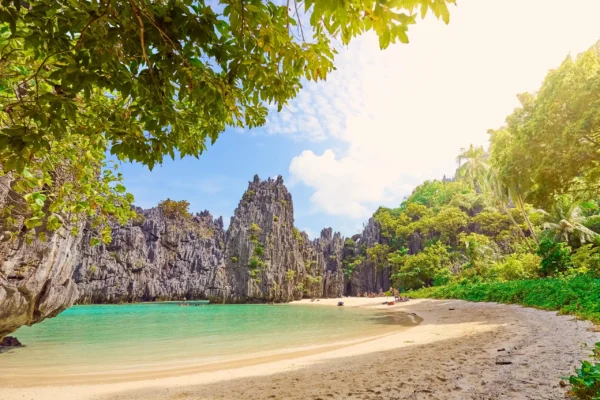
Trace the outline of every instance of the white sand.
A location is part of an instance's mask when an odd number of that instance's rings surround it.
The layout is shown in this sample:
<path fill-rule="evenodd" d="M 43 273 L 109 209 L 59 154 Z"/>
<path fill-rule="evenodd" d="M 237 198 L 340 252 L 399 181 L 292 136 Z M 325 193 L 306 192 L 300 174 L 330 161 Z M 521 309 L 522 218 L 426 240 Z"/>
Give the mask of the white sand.
<path fill-rule="evenodd" d="M 316 306 L 335 306 L 338 301 L 344 301 L 346 307 L 367 307 L 375 309 L 392 309 L 416 314 L 424 320 L 420 325 L 395 333 L 355 340 L 350 343 L 335 343 L 325 348 L 273 354 L 258 359 L 231 363 L 199 373 L 197 368 L 181 372 L 180 376 L 171 377 L 149 374 L 119 383 L 45 386 L 18 388 L 6 387 L 11 383 L 0 379 L 0 400 L 31 399 L 112 399 L 116 400 L 155 399 L 347 399 L 564 399 L 565 389 L 559 386 L 560 377 L 570 374 L 579 361 L 591 352 L 585 346 L 600 340 L 600 335 L 591 330 L 592 324 L 550 312 L 493 303 L 471 303 L 459 301 L 415 300 L 391 306 L 382 305 L 384 298 L 345 298 L 296 302 Z M 496 365 L 498 356 L 511 362 L 507 365 Z"/>

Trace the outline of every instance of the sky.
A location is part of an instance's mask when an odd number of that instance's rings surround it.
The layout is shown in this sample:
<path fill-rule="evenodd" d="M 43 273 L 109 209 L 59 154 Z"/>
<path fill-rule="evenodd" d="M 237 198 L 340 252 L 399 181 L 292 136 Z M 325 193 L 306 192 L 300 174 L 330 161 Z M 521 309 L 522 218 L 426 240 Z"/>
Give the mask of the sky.
<path fill-rule="evenodd" d="M 505 118 L 518 104 L 517 93 L 536 91 L 549 70 L 557 67 L 568 54 L 577 55 L 600 39 L 600 0 L 571 0 L 568 7 L 560 0 L 457 0 L 458 5 L 450 7 L 451 18 L 449 26 L 431 16 L 409 28 L 410 44 L 396 44 L 381 52 L 375 35 L 366 34 L 339 50 L 335 70 L 325 82 L 306 82 L 302 91 L 281 113 L 271 110 L 266 126 L 252 130 L 228 129 L 199 159 L 167 160 L 152 171 L 138 164 L 121 164 L 120 171 L 124 174 L 127 190 L 135 195 L 135 205 L 149 209 L 165 198 L 190 201 L 190 211 L 208 210 L 215 216 L 223 216 L 226 227 L 243 193 L 255 174 L 264 179 L 281 175 L 293 198 L 296 226 L 316 238 L 325 226 L 348 236 L 359 233 L 363 225 L 379 206 L 395 207 L 423 180 L 454 176 L 458 151 L 472 144 L 488 146 L 487 129 L 502 127 Z"/>

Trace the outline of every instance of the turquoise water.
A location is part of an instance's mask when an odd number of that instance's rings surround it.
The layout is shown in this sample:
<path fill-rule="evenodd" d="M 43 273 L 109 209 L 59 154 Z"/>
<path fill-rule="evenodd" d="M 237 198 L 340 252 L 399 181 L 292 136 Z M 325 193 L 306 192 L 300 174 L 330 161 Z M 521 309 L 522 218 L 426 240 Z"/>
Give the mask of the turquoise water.
<path fill-rule="evenodd" d="M 352 308 L 285 305 L 213 305 L 181 307 L 175 303 L 146 303 L 129 305 L 102 305 L 74 306 L 57 317 L 31 327 L 23 327 L 13 334 L 27 346 L 0 354 L 0 377 L 9 374 L 15 377 L 59 371 L 64 374 L 126 371 L 144 369 L 163 369 L 225 361 L 284 349 L 326 344 L 370 334 L 384 333 L 390 329 L 398 329 L 399 325 L 415 325 L 414 319 L 395 313 Z"/>

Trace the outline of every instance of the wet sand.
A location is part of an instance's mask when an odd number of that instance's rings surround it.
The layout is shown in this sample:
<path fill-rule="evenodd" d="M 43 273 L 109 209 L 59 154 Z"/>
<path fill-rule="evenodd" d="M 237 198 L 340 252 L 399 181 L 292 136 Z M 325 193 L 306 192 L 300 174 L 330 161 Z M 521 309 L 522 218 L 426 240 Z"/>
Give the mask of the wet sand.
<path fill-rule="evenodd" d="M 587 356 L 593 343 L 600 340 L 600 334 L 592 331 L 592 324 L 554 313 L 516 306 L 456 301 L 416 300 L 391 306 L 381 305 L 384 299 L 346 298 L 297 302 L 314 306 L 333 306 L 343 300 L 346 307 L 365 307 L 414 313 L 423 320 L 420 325 L 377 336 L 315 348 L 283 352 L 211 369 L 204 366 L 177 371 L 178 376 L 165 377 L 147 372 L 133 380 L 103 384 L 91 376 L 90 381 L 79 385 L 55 384 L 51 386 L 8 388 L 5 378 L 0 381 L 0 399 L 110 399 L 114 400 L 157 399 L 431 399 L 562 399 L 566 390 L 559 385 L 561 376 L 569 375 L 580 360 Z"/>

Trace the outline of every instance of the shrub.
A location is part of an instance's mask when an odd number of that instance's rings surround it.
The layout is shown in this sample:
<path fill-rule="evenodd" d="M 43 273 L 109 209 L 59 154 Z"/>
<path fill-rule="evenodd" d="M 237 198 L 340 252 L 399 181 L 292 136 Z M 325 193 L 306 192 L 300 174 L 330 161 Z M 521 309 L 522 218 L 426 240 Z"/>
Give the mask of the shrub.
<path fill-rule="evenodd" d="M 278 222 L 279 218 L 277 215 L 274 215 L 273 217 L 273 221 L 276 222 Z"/>
<path fill-rule="evenodd" d="M 251 269 L 255 269 L 264 267 L 264 262 L 259 259 L 255 257 L 252 257 L 249 262 L 249 264 L 248 264 Z"/>
<path fill-rule="evenodd" d="M 179 201 L 175 201 L 168 198 L 168 199 L 161 201 L 158 206 L 162 211 L 167 218 L 175 219 L 179 218 L 188 219 L 192 216 L 191 215 L 188 210 L 190 203 L 184 200 Z"/>
<path fill-rule="evenodd" d="M 303 244 L 304 239 L 303 238 L 301 233 L 298 228 L 294 227 L 293 228 L 293 235 L 295 239 L 300 245 Z"/>
<path fill-rule="evenodd" d="M 145 215 L 140 213 L 136 213 L 132 220 L 132 224 L 135 226 L 141 226 L 146 220 L 146 219 Z"/>
<path fill-rule="evenodd" d="M 587 361 L 583 361 L 580 368 L 575 368 L 575 375 L 570 376 L 568 380 L 571 385 L 570 395 L 578 399 L 587 400 L 591 400 L 600 398 L 600 363 Z M 600 343 L 596 343 L 593 352 L 592 357 L 597 359 L 600 354 Z"/>
<path fill-rule="evenodd" d="M 264 247 L 260 246 L 258 246 L 254 248 L 254 253 L 255 255 L 260 257 L 261 256 L 264 254 Z"/>
<path fill-rule="evenodd" d="M 540 257 L 534 254 L 512 254 L 503 261 L 495 263 L 490 269 L 488 275 L 488 279 L 504 281 L 526 279 L 532 279 L 538 277 L 540 266 Z"/>
<path fill-rule="evenodd" d="M 255 223 L 252 223 L 250 227 L 250 232 L 254 235 L 255 235 L 261 232 L 261 228 Z"/>
<path fill-rule="evenodd" d="M 287 272 L 286 270 L 286 280 L 288 281 L 292 281 L 294 278 L 296 274 L 296 271 L 292 270 L 288 270 Z"/>
<path fill-rule="evenodd" d="M 542 239 L 539 244 L 539 248 L 537 254 L 542 258 L 541 263 L 541 272 L 543 276 L 555 276 L 566 271 L 572 265 L 571 260 L 571 249 L 565 242 L 554 242 L 547 239 Z"/>
<path fill-rule="evenodd" d="M 350 247 L 354 248 L 356 245 L 355 241 L 351 238 L 346 238 L 344 244 L 344 246 Z"/>
<path fill-rule="evenodd" d="M 518 304 L 549 310 L 556 310 L 563 314 L 572 314 L 580 318 L 588 319 L 596 323 L 600 322 L 600 304 L 598 300 L 600 296 L 600 279 L 595 279 L 589 276 L 578 276 L 570 279 L 556 278 L 537 279 L 502 282 L 471 282 L 464 280 L 444 286 L 426 288 L 409 292 L 409 296 L 416 298 L 434 298 L 447 299 L 452 298 L 473 301 L 482 301 Z"/>
<path fill-rule="evenodd" d="M 237 263 L 238 262 L 238 258 L 237 256 L 233 256 L 232 255 L 231 260 L 233 263 Z"/>
<path fill-rule="evenodd" d="M 590 243 L 579 248 L 571 257 L 572 269 L 568 271 L 568 275 L 578 275 L 589 274 L 596 278 L 600 278 L 600 248 L 594 247 Z"/>
<path fill-rule="evenodd" d="M 248 202 L 252 200 L 255 195 L 255 191 L 251 190 L 249 190 L 245 192 L 243 196 L 243 200 L 248 201 Z"/>

